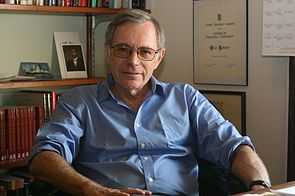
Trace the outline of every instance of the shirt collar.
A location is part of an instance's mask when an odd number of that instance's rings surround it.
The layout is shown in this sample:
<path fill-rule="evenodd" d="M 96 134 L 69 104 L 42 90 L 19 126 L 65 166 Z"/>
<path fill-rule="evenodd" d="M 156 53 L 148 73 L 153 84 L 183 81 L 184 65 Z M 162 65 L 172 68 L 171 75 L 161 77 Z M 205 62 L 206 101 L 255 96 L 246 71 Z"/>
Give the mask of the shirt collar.
<path fill-rule="evenodd" d="M 99 102 L 101 102 L 111 97 L 111 90 L 110 92 L 111 87 L 115 82 L 111 74 L 108 74 L 106 80 L 102 81 L 99 85 L 98 83 L 97 92 L 97 98 Z M 150 80 L 152 94 L 157 94 L 160 96 L 164 96 L 165 83 L 158 81 L 153 75 Z"/>

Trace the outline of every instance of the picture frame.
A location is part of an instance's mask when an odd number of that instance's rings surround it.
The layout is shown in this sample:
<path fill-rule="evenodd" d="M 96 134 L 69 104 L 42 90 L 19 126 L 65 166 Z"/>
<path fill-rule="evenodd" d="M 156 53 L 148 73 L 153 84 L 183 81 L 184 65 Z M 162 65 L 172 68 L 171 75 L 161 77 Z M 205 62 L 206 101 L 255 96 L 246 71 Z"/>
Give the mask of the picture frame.
<path fill-rule="evenodd" d="M 64 57 L 65 64 L 66 70 L 67 72 L 78 71 L 86 71 L 85 61 L 84 59 L 83 50 L 81 44 L 62 44 L 62 46 Z"/>
<path fill-rule="evenodd" d="M 193 1 L 193 55 L 194 83 L 199 84 L 229 85 L 236 86 L 248 86 L 248 33 L 247 20 L 248 0 L 211 0 L 209 1 Z"/>
<path fill-rule="evenodd" d="M 18 76 L 21 77 L 31 77 L 32 79 L 39 80 L 49 80 L 53 79 L 53 76 L 50 71 L 48 63 L 44 62 L 21 62 L 19 67 Z"/>
<path fill-rule="evenodd" d="M 200 90 L 200 91 L 213 105 L 223 116 L 224 118 L 229 120 L 230 122 L 234 124 L 241 134 L 241 135 L 245 136 L 246 134 L 246 93 L 244 92 L 230 91 L 220 91 L 204 90 Z"/>
<path fill-rule="evenodd" d="M 58 65 L 60 73 L 62 79 L 79 78 L 87 78 L 87 68 L 83 49 L 82 44 L 80 41 L 79 33 L 77 32 L 54 32 L 54 36 L 57 55 L 58 61 Z"/>

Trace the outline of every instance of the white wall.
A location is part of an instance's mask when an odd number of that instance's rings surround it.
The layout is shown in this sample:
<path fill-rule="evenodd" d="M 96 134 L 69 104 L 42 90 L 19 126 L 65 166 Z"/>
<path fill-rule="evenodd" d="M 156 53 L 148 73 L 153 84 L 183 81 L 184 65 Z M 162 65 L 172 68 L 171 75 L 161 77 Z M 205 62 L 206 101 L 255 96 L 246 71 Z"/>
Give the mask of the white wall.
<path fill-rule="evenodd" d="M 7 74 L 17 74 L 20 62 L 24 61 L 35 62 L 48 62 L 51 66 L 52 55 L 53 41 L 53 31 L 76 31 L 80 32 L 81 40 L 84 44 L 86 39 L 85 33 L 86 31 L 86 17 L 80 16 L 67 16 L 55 15 L 33 14 L 26 14 L 0 13 L 0 22 L 1 26 L 0 31 L 0 38 L 1 42 L 0 47 L 0 75 Z M 86 48 L 85 43 L 84 46 Z"/>
<path fill-rule="evenodd" d="M 262 7 L 262 1 L 253 0 L 249 0 L 249 54 L 248 58 L 249 62 L 248 68 L 249 82 L 248 86 L 244 87 L 217 86 L 211 85 L 204 86 L 196 85 L 196 87 L 204 89 L 240 91 L 246 91 L 246 101 L 247 113 L 246 117 L 247 125 L 247 133 L 252 139 L 256 147 L 257 151 L 269 169 L 273 183 L 278 183 L 286 181 L 287 143 L 287 121 L 288 117 L 287 113 L 288 89 L 288 58 L 280 57 L 261 57 Z M 192 50 L 193 46 L 192 9 L 192 0 L 153 0 L 152 5 L 152 14 L 159 19 L 165 28 L 167 37 L 167 55 L 160 74 L 160 79 L 168 81 L 177 81 L 193 83 L 193 55 Z"/>

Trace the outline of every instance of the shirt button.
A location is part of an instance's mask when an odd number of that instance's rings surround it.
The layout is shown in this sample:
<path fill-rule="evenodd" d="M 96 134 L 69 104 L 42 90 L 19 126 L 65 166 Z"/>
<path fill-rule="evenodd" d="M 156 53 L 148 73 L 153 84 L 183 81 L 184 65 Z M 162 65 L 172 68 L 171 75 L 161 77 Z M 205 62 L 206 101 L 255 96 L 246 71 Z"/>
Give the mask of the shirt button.
<path fill-rule="evenodd" d="M 152 183 L 154 180 L 151 176 L 150 178 L 149 176 L 148 181 Z"/>
<path fill-rule="evenodd" d="M 145 148 L 145 144 L 143 143 L 141 143 L 140 146 L 141 148 Z"/>

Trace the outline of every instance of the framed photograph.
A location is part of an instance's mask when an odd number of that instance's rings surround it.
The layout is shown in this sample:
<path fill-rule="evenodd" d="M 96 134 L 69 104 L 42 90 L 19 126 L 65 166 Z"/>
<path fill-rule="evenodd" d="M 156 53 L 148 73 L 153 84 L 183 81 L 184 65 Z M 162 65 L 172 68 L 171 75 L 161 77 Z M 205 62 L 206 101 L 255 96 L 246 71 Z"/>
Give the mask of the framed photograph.
<path fill-rule="evenodd" d="M 75 78 L 87 78 L 87 69 L 82 44 L 81 44 L 78 32 L 54 32 L 54 36 L 59 67 L 60 73 L 62 79 Z"/>
<path fill-rule="evenodd" d="M 238 130 L 239 130 L 242 135 L 246 135 L 246 96 L 245 92 L 222 91 L 218 91 L 200 90 L 201 93 L 208 98 L 208 99 L 222 115 L 232 123 L 233 123 Z"/>
<path fill-rule="evenodd" d="M 62 44 L 62 47 L 64 55 L 65 64 L 66 70 L 67 72 L 78 71 L 86 71 L 85 63 L 84 59 L 81 45 L 73 44 Z"/>
<path fill-rule="evenodd" d="M 48 63 L 42 62 L 21 62 L 20 65 L 18 73 L 18 76 L 31 77 L 33 78 L 31 79 L 45 80 L 49 80 L 54 78 L 50 72 Z"/>
<path fill-rule="evenodd" d="M 194 7 L 193 20 L 194 70 L 194 83 L 199 84 L 234 85 L 246 86 L 248 84 L 247 51 L 247 0 L 211 0 L 207 1 L 193 1 Z"/>

